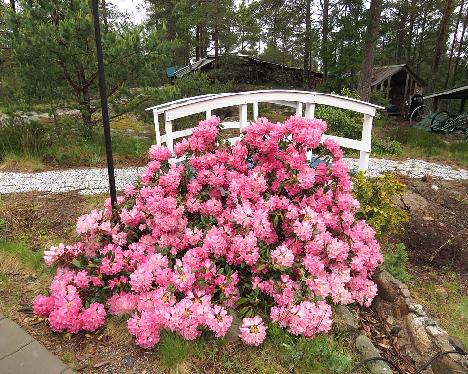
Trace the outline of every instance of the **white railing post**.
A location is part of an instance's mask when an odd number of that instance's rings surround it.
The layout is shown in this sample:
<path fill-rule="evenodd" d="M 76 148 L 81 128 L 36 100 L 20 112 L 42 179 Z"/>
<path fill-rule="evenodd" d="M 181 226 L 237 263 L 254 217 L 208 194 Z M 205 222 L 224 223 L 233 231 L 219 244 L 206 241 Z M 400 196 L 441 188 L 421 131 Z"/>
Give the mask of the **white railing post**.
<path fill-rule="evenodd" d="M 239 116 L 240 132 L 242 132 L 243 126 L 244 128 L 247 124 L 247 104 L 242 104 L 240 105 L 239 106 Z"/>
<path fill-rule="evenodd" d="M 361 141 L 366 145 L 366 150 L 361 150 L 360 152 L 359 167 L 359 171 L 364 171 L 364 172 L 368 170 L 369 160 L 371 148 L 372 125 L 373 121 L 373 116 L 364 113 L 364 117 L 362 133 L 362 137 Z"/>
<path fill-rule="evenodd" d="M 296 111 L 296 116 L 302 116 L 303 109 L 303 105 L 302 102 L 297 102 Z"/>
<path fill-rule="evenodd" d="M 305 113 L 304 117 L 310 119 L 315 118 L 315 104 L 313 103 L 306 103 L 305 109 Z"/>
<path fill-rule="evenodd" d="M 173 145 L 172 126 L 172 121 L 168 120 L 166 116 L 165 119 L 165 129 L 166 135 L 165 133 L 166 139 L 166 145 L 173 154 Z"/>
<path fill-rule="evenodd" d="M 161 136 L 159 127 L 158 116 L 158 112 L 155 110 L 153 110 L 154 125 L 155 131 L 156 141 L 157 145 L 161 146 Z"/>
<path fill-rule="evenodd" d="M 209 109 L 210 110 L 206 110 L 206 119 L 209 119 L 210 118 L 212 114 L 211 115 L 211 110 Z"/>
<path fill-rule="evenodd" d="M 253 102 L 253 120 L 256 121 L 258 117 L 259 113 L 258 102 Z"/>

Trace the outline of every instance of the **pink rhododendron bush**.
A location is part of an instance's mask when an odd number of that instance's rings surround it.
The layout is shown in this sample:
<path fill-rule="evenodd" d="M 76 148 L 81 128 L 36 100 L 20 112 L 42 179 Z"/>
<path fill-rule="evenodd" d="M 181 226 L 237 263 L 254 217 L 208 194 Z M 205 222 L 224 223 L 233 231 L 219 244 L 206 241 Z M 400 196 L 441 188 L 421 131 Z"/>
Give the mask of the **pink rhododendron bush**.
<path fill-rule="evenodd" d="M 237 333 L 246 344 L 259 345 L 265 339 L 269 322 L 278 324 L 293 334 L 311 338 L 317 333 L 330 331 L 332 321 L 332 304 L 347 304 L 355 302 L 368 306 L 376 294 L 376 286 L 369 278 L 383 259 L 373 231 L 364 221 L 356 220 L 354 215 L 359 203 L 350 195 L 350 179 L 339 146 L 332 141 L 319 142 L 327 124 L 321 120 L 292 117 L 282 123 L 274 124 L 263 118 L 246 128 L 242 139 L 232 146 L 219 138 L 220 118 L 213 117 L 199 123 L 192 136 L 176 144 L 174 151 L 180 162 L 170 162 L 171 153 L 166 147 L 152 146 L 146 171 L 137 185 L 127 187 L 113 213 L 108 200 L 103 210 L 96 210 L 79 218 L 76 229 L 82 240 L 72 245 L 60 245 L 45 252 L 45 262 L 58 268 L 48 296 L 38 296 L 33 303 L 35 313 L 48 319 L 51 329 L 73 333 L 96 330 L 104 324 L 107 315 L 129 315 L 128 328 L 139 346 L 149 349 L 158 344 L 161 330 L 170 330 L 189 340 L 197 338 L 204 332 L 223 338 L 232 324 L 234 311 L 243 318 Z M 314 169 L 306 159 L 308 149 L 332 162 L 321 163 Z"/>

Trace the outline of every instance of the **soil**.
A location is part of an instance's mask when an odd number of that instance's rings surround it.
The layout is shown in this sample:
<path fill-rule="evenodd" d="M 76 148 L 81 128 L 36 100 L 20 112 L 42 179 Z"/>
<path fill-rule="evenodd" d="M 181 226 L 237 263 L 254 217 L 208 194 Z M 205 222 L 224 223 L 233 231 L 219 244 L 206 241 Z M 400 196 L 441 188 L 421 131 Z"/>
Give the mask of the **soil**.
<path fill-rule="evenodd" d="M 77 219 L 81 215 L 92 209 L 89 202 L 86 197 L 76 192 L 57 194 L 47 194 L 36 192 L 31 193 L 11 194 L 5 194 L 1 196 L 0 205 L 0 219 L 6 222 L 6 230 L 0 231 L 0 237 L 12 240 L 25 239 L 34 251 L 42 250 L 56 240 L 63 241 L 68 241 L 76 238 L 73 229 Z M 105 198 L 100 198 L 101 206 Z M 22 234 L 18 238 L 18 233 Z"/>
<path fill-rule="evenodd" d="M 468 274 L 468 181 L 436 181 L 427 176 L 422 180 L 402 179 L 407 186 L 407 190 L 400 201 L 409 214 L 410 218 L 409 222 L 405 224 L 400 240 L 405 244 L 408 250 L 411 264 L 416 266 L 420 265 L 452 270 L 462 275 Z"/>

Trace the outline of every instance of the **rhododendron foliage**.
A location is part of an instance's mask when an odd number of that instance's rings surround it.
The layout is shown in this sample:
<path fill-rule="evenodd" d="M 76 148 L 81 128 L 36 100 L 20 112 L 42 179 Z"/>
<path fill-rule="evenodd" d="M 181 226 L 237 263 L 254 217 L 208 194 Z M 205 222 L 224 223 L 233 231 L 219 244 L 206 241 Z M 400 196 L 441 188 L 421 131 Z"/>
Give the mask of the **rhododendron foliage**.
<path fill-rule="evenodd" d="M 332 304 L 349 304 L 355 302 L 368 306 L 378 291 L 370 276 L 383 260 L 373 230 L 363 221 L 354 219 L 358 203 L 351 195 L 350 177 L 340 147 L 331 140 L 319 143 L 326 126 L 324 121 L 293 116 L 283 123 L 272 123 L 263 118 L 246 128 L 240 140 L 232 145 L 219 137 L 220 119 L 214 116 L 196 126 L 192 136 L 176 144 L 174 150 L 177 160 L 166 147 L 152 145 L 146 170 L 137 184 L 126 188 L 113 212 L 108 200 L 102 210 L 96 210 L 79 218 L 76 229 L 82 240 L 69 246 L 61 244 L 44 253 L 46 264 L 58 267 L 48 296 L 39 295 L 33 302 L 34 313 L 48 318 L 52 330 L 73 333 L 96 330 L 104 324 L 106 315 L 129 315 L 128 328 L 139 346 L 150 349 L 158 343 L 161 330 L 172 331 L 191 341 L 207 331 L 216 337 L 223 337 L 231 327 L 235 313 L 244 318 L 237 333 L 246 344 L 260 345 L 267 333 L 266 323 L 277 323 L 291 333 L 311 339 L 315 334 L 329 331 L 332 323 Z M 311 151 L 326 161 L 313 168 L 307 156 Z"/>

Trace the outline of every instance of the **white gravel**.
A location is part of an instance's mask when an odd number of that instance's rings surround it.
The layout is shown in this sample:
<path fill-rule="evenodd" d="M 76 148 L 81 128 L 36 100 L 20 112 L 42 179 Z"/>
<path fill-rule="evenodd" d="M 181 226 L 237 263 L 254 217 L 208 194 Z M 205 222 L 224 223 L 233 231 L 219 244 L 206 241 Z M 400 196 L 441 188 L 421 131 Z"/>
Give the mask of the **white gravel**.
<path fill-rule="evenodd" d="M 57 193 L 77 190 L 83 194 L 93 194 L 104 193 L 108 191 L 107 168 L 91 168 L 89 169 L 75 169 L 34 173 L 0 172 L 0 193 L 26 192 L 35 191 Z M 420 178 L 426 175 L 431 175 L 434 179 L 451 180 L 468 180 L 468 171 L 463 169 L 455 169 L 449 166 L 432 163 L 421 160 L 411 159 L 400 161 L 381 159 L 371 159 L 367 175 L 371 177 L 377 176 L 386 171 L 395 171 L 413 178 Z M 127 185 L 135 182 L 144 171 L 143 167 L 116 169 L 115 173 L 117 190 L 121 190 Z M 345 159 L 352 169 L 357 169 L 358 159 Z"/>

